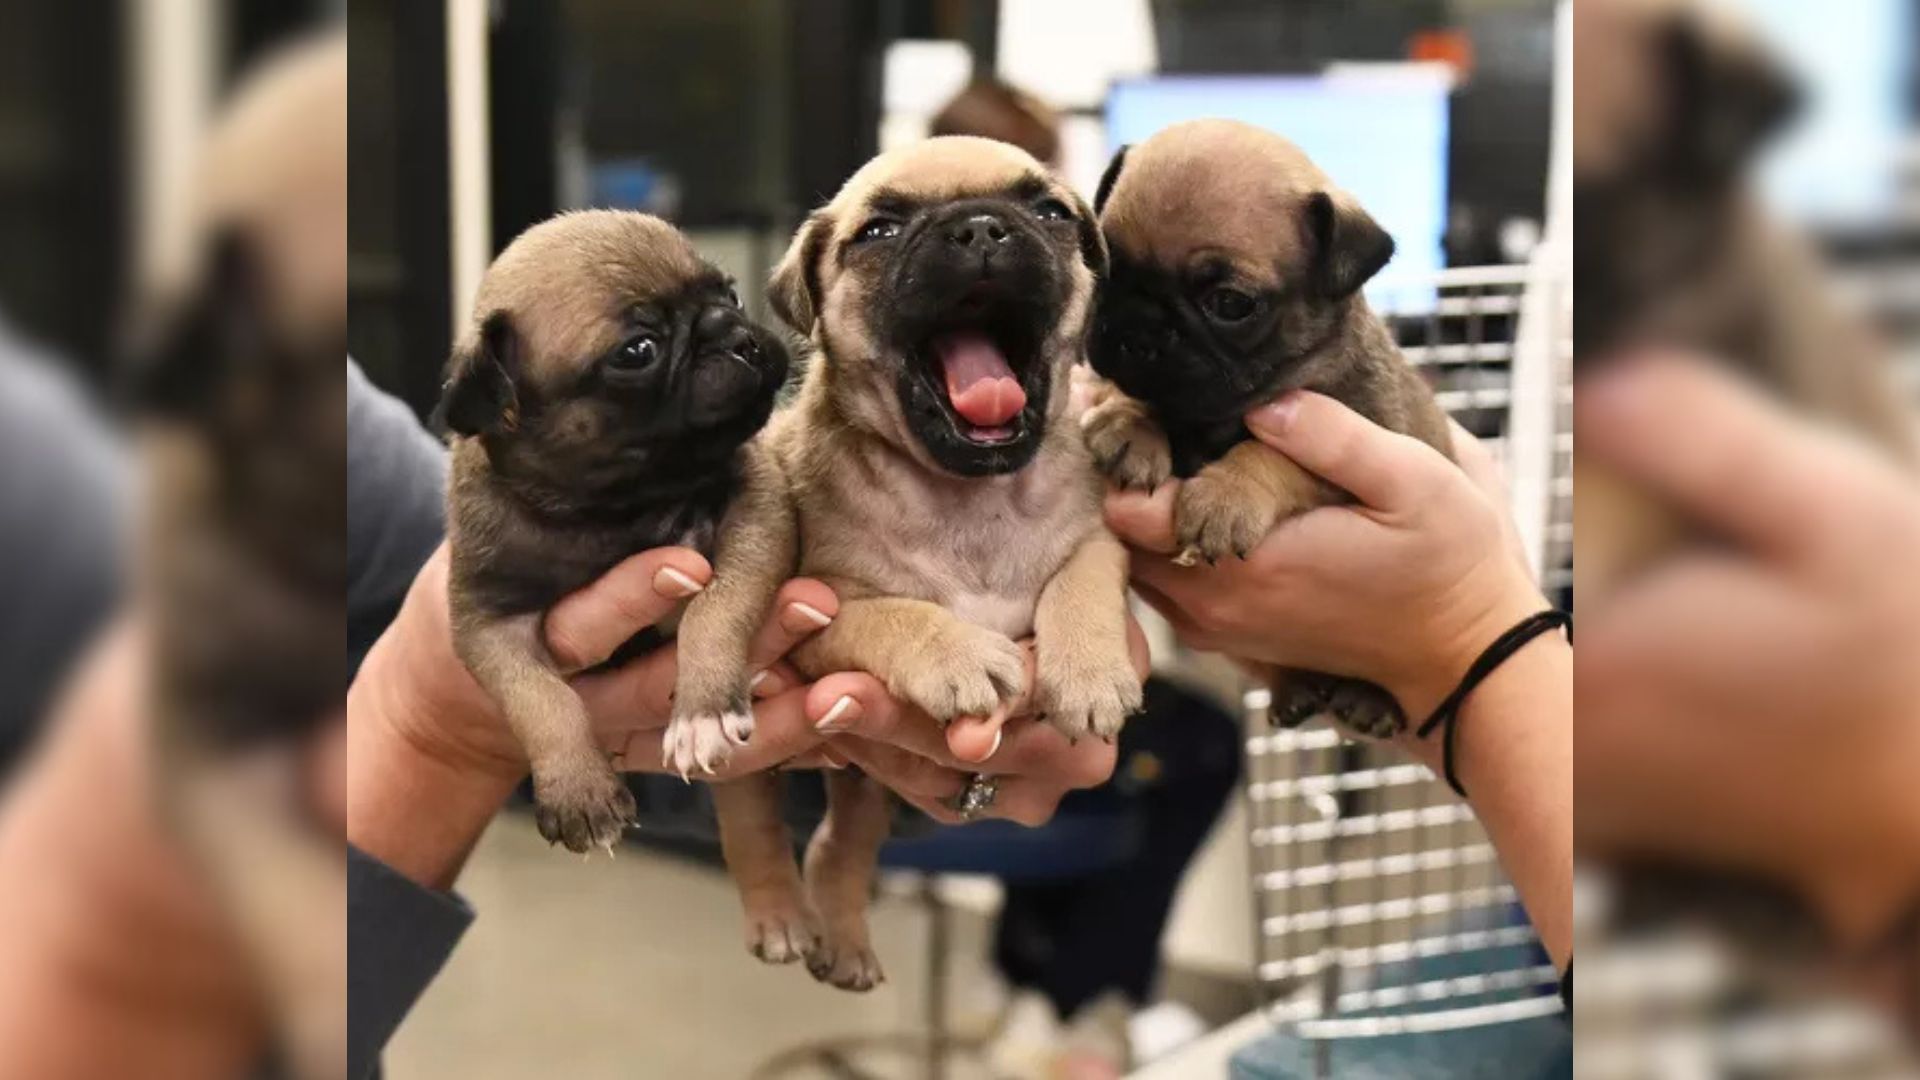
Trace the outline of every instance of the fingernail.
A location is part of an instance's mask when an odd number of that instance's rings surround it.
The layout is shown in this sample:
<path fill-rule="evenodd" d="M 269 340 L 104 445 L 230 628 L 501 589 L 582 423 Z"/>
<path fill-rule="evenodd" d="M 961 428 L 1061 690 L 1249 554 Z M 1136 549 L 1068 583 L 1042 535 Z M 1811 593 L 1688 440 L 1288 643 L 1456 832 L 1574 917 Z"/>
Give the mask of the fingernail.
<path fill-rule="evenodd" d="M 787 610 L 811 626 L 794 626 L 795 629 L 812 629 L 823 628 L 831 624 L 832 618 L 806 603 L 795 602 L 788 605 Z"/>
<path fill-rule="evenodd" d="M 670 566 L 665 566 L 658 571 L 653 580 L 653 586 L 658 594 L 672 598 L 682 598 L 691 596 L 703 590 L 704 586 L 686 574 Z"/>
<path fill-rule="evenodd" d="M 988 752 L 979 760 L 983 762 L 990 760 L 998 751 L 1002 744 L 1004 736 L 1004 727 L 997 727 L 994 732 L 992 744 Z"/>
<path fill-rule="evenodd" d="M 822 746 L 819 752 L 831 768 L 844 769 L 850 764 L 850 760 L 836 750 L 830 747 Z"/>
<path fill-rule="evenodd" d="M 782 681 L 779 676 L 769 669 L 760 671 L 752 676 L 749 681 L 749 691 L 759 697 L 767 697 L 775 695 L 784 688 Z"/>
<path fill-rule="evenodd" d="M 861 705 L 851 695 L 842 695 L 815 726 L 818 732 L 837 732 L 846 730 L 861 714 Z"/>
<path fill-rule="evenodd" d="M 1284 434 L 1292 425 L 1297 415 L 1299 403 L 1297 392 L 1290 392 L 1273 401 L 1256 409 L 1246 415 L 1246 424 L 1250 429 L 1272 435 Z"/>

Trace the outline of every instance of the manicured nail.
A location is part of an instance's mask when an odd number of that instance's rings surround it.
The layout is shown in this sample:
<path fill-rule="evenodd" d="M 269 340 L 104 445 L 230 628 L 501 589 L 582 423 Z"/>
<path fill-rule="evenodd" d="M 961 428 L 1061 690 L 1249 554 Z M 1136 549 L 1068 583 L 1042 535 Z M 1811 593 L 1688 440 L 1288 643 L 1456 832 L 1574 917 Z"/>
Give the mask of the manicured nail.
<path fill-rule="evenodd" d="M 846 730 L 861 714 L 861 705 L 850 695 L 842 695 L 815 726 L 817 732 L 837 732 Z"/>
<path fill-rule="evenodd" d="M 820 750 L 820 754 L 831 768 L 840 769 L 846 768 L 850 763 L 849 759 L 836 750 L 830 747 L 823 746 Z"/>
<path fill-rule="evenodd" d="M 749 691 L 757 697 L 770 697 L 780 692 L 784 687 L 782 679 L 769 669 L 758 672 L 749 679 Z"/>
<path fill-rule="evenodd" d="M 828 627 L 833 619 L 817 609 L 807 604 L 799 602 L 789 604 L 787 610 L 792 613 L 811 626 L 801 625 L 792 626 L 796 629 L 815 629 Z"/>
<path fill-rule="evenodd" d="M 1297 392 L 1290 392 L 1277 399 L 1250 412 L 1245 419 L 1249 428 L 1272 435 L 1281 435 L 1291 427 L 1298 413 L 1299 399 Z"/>
<path fill-rule="evenodd" d="M 664 566 L 656 574 L 652 583 L 658 594 L 672 598 L 685 598 L 700 592 L 704 586 L 686 574 L 670 566 Z"/>
<path fill-rule="evenodd" d="M 1004 736 L 1004 727 L 997 727 L 994 732 L 992 744 L 987 754 L 980 759 L 981 763 L 990 760 L 998 751 L 1002 744 Z"/>

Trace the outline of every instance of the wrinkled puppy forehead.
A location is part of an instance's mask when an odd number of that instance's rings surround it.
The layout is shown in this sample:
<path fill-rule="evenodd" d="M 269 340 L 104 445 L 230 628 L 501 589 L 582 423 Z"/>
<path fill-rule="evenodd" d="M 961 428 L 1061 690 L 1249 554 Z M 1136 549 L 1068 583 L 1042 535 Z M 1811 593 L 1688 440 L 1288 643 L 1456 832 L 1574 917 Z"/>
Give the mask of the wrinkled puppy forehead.
<path fill-rule="evenodd" d="M 492 314 L 504 312 L 512 321 L 522 353 L 536 375 L 549 364 L 570 367 L 611 347 L 621 338 L 625 311 L 683 291 L 690 284 L 708 277 L 721 282 L 722 276 L 701 258 L 683 234 L 660 219 L 631 211 L 588 210 L 562 214 L 532 227 L 512 241 L 489 268 L 477 291 L 474 318 L 466 333 L 473 336 Z"/>
<path fill-rule="evenodd" d="M 1065 188 L 1035 158 L 1016 147 L 994 140 L 970 136 L 942 136 L 884 153 L 869 161 L 850 178 L 826 208 L 836 221 L 836 231 L 843 239 L 859 229 L 859 214 L 890 203 L 908 203 L 919 207 L 970 198 L 1042 193 Z"/>
<path fill-rule="evenodd" d="M 1279 269 L 1301 265 L 1309 255 L 1301 221 L 1303 205 L 1314 192 L 1334 190 L 1328 178 L 1298 146 L 1271 131 L 1230 120 L 1198 120 L 1173 125 L 1130 147 L 1101 212 L 1101 226 L 1111 248 L 1128 259 L 1168 268 L 1183 268 L 1192 258 L 1223 255 L 1249 276 L 1270 277 Z"/>

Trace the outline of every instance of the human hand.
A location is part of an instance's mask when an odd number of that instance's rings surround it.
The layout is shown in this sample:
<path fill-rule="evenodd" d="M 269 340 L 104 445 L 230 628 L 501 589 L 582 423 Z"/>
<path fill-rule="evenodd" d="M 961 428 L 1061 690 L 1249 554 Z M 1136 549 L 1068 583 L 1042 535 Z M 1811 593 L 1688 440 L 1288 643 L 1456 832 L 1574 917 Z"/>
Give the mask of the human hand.
<path fill-rule="evenodd" d="M 806 692 L 806 713 L 829 739 L 823 750 L 834 764 L 853 762 L 903 799 L 941 822 L 952 823 L 962 819 L 946 804 L 963 790 L 973 773 L 982 772 L 999 778 L 998 794 L 985 816 L 1012 820 L 1031 827 L 1049 821 L 1067 791 L 1096 786 L 1110 777 L 1117 758 L 1117 746 L 1096 738 L 1071 742 L 1051 725 L 1032 720 L 1028 700 L 1017 700 L 993 718 L 960 718 L 944 729 L 927 714 L 893 700 L 880 681 L 863 672 L 827 674 Z M 1150 667 L 1146 639 L 1136 621 L 1128 617 L 1128 644 L 1133 665 L 1143 681 Z M 1028 660 L 1027 686 L 1033 685 L 1031 641 L 1023 642 Z"/>
<path fill-rule="evenodd" d="M 1280 523 L 1245 559 L 1185 567 L 1174 562 L 1173 508 L 1179 482 L 1173 480 L 1150 493 L 1110 492 L 1105 508 L 1109 526 L 1133 548 L 1133 586 L 1168 620 L 1186 645 L 1247 661 L 1365 678 L 1387 688 L 1416 722 L 1440 703 L 1478 654 L 1501 633 L 1545 604 L 1528 571 L 1502 498 L 1497 467 L 1477 441 L 1456 426 L 1454 441 L 1459 467 L 1423 442 L 1380 428 L 1332 398 L 1296 391 L 1247 415 L 1248 428 L 1261 442 L 1356 497 L 1355 504 L 1316 509 Z M 1426 757 L 1427 745 L 1409 740 L 1409 749 Z"/>
<path fill-rule="evenodd" d="M 422 568 L 394 622 L 370 651 L 348 695 L 349 840 L 418 880 L 436 884 L 450 881 L 477 833 L 528 771 L 526 758 L 498 709 L 453 652 L 446 596 L 447 554 L 443 545 Z M 711 566 L 697 553 L 685 548 L 659 548 L 633 556 L 550 609 L 543 623 L 548 649 L 564 672 L 578 672 L 601 661 L 641 629 L 658 624 L 711 579 Z M 814 749 L 822 740 L 803 712 L 807 689 L 779 657 L 830 621 L 838 607 L 831 589 L 817 581 L 798 579 L 782 587 L 770 618 L 749 649 L 750 662 L 767 673 L 755 688 L 755 735 L 714 778 L 725 779 L 778 765 Z M 614 671 L 575 677 L 574 684 L 589 712 L 599 744 L 627 770 L 661 771 L 661 736 L 669 720 L 676 654 L 671 644 Z M 433 821 L 421 821 L 414 810 L 430 800 L 437 805 Z"/>
<path fill-rule="evenodd" d="M 1693 859 L 1786 882 L 1818 905 L 1842 940 L 1876 932 L 1920 889 L 1920 574 L 1920 492 L 1913 480 L 1862 443 L 1795 418 L 1709 365 L 1669 357 L 1626 363 L 1583 384 L 1575 402 L 1581 454 L 1599 460 L 1723 544 L 1690 546 L 1613 593 L 1589 601 L 1576 654 L 1578 836 L 1587 849 Z"/>
<path fill-rule="evenodd" d="M 269 1036 L 255 970 L 205 868 L 159 814 L 156 725 L 150 705 L 151 655 L 146 618 L 138 613 L 124 617 L 77 663 L 34 756 L 11 778 L 0 816 L 0 942 L 0 1076 L 144 1076 L 173 1078 L 240 1075 L 258 1061 Z"/>

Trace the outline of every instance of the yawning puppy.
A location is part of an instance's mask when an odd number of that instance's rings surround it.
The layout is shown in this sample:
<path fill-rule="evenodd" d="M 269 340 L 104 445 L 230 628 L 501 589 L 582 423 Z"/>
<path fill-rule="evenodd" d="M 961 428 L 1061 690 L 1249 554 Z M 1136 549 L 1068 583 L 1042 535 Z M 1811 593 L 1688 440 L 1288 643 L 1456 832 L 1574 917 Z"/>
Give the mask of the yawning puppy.
<path fill-rule="evenodd" d="M 541 619 L 551 603 L 591 582 L 629 555 L 661 545 L 684 545 L 711 555 L 723 513 L 741 489 L 751 466 L 740 447 L 765 424 L 788 364 L 778 338 L 746 320 L 726 275 L 700 258 L 682 234 L 657 219 L 636 213 L 589 211 L 560 215 L 525 232 L 495 259 L 478 291 L 473 322 L 457 344 L 443 403 L 445 422 L 454 436 L 449 489 L 450 607 L 456 652 L 500 707 L 530 760 L 540 833 L 576 852 L 611 844 L 634 815 L 634 801 L 594 740 L 583 705 L 555 667 L 542 642 Z M 642 634 L 616 660 L 659 638 Z"/>
<path fill-rule="evenodd" d="M 1113 266 L 1102 290 L 1089 352 L 1093 368 L 1112 383 L 1082 418 L 1088 446 L 1112 480 L 1124 487 L 1150 490 L 1172 476 L 1183 478 L 1173 521 L 1185 560 L 1246 555 L 1280 519 L 1347 496 L 1252 439 L 1241 419 L 1247 410 L 1288 390 L 1309 389 L 1337 398 L 1377 424 L 1418 438 L 1452 456 L 1446 418 L 1358 290 L 1390 259 L 1390 237 L 1295 146 L 1277 135 L 1235 121 L 1207 120 L 1174 125 L 1115 156 L 1095 198 Z M 1398 707 L 1382 689 L 1360 681 L 1293 674 L 1276 716 L 1289 727 L 1325 710 L 1363 734 L 1388 735 L 1405 723 Z"/>
<path fill-rule="evenodd" d="M 1020 637 L 1036 637 L 1035 708 L 1069 737 L 1113 737 L 1142 699 L 1125 643 L 1125 551 L 1101 524 L 1099 479 L 1067 410 L 1067 374 L 1080 355 L 1096 278 L 1106 253 L 1089 209 L 1022 150 L 984 139 L 946 136 L 882 156 L 865 166 L 801 228 L 770 284 L 774 306 L 817 349 L 796 402 L 776 415 L 763 440 L 785 481 L 789 515 L 736 513 L 725 531 L 758 538 L 720 553 L 713 586 L 689 606 L 682 637 L 732 626 L 730 655 L 740 656 L 780 582 L 796 571 L 831 584 L 841 601 L 836 619 L 790 657 L 804 676 L 863 669 L 939 721 L 994 713 L 1026 690 Z M 868 942 L 864 910 L 876 852 L 888 826 L 884 794 L 857 773 L 830 773 L 830 812 L 806 851 L 804 896 L 777 808 L 777 781 L 764 774 L 717 788 L 726 858 L 744 897 L 750 950 L 770 962 L 806 957 L 815 976 L 848 989 L 867 989 L 882 977 Z M 684 670 L 676 691 L 676 729 L 711 732 L 746 700 L 745 670 L 723 685 L 694 687 Z"/>

